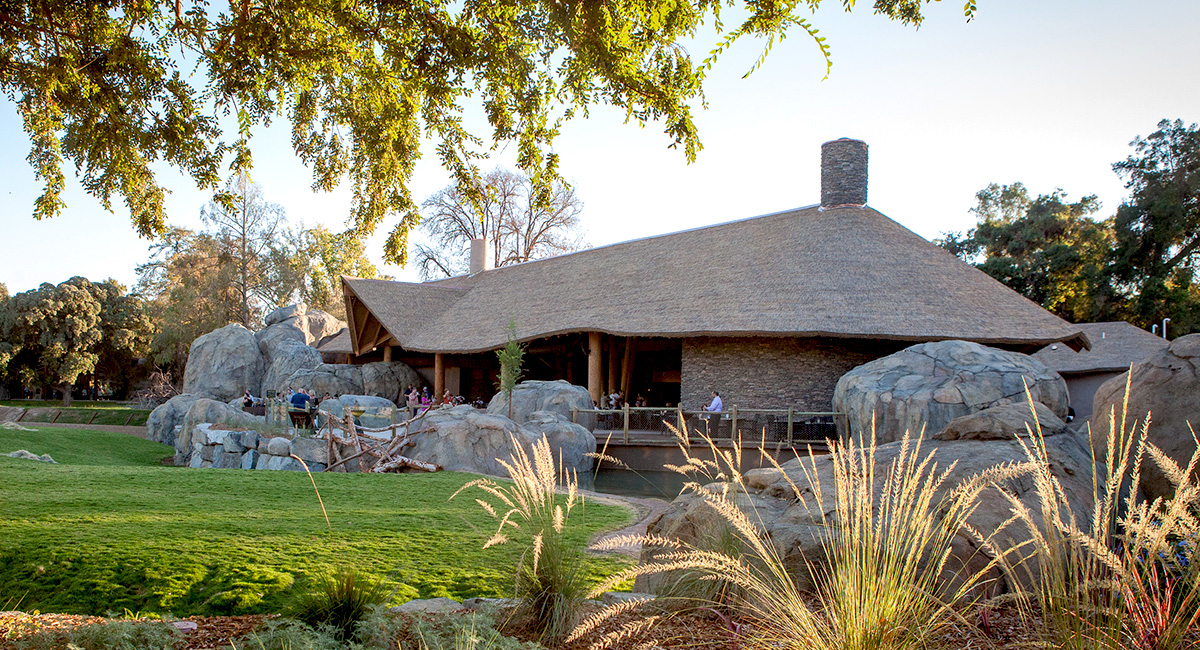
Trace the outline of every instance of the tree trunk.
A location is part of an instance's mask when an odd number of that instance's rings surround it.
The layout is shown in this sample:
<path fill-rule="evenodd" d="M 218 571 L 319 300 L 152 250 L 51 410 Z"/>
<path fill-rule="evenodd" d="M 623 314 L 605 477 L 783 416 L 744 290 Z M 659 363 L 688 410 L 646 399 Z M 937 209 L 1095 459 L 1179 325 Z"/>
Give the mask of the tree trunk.
<path fill-rule="evenodd" d="M 64 382 L 61 386 L 63 393 L 63 406 L 68 408 L 71 404 L 73 383 Z"/>

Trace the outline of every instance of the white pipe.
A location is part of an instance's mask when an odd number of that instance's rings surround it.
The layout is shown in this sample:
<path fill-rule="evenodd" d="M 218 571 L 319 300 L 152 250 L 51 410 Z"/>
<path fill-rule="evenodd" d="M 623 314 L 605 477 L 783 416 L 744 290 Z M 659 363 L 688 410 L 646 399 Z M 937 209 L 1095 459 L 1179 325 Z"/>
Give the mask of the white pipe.
<path fill-rule="evenodd" d="M 1169 317 L 1162 319 L 1162 335 L 1164 339 L 1167 339 L 1167 323 L 1171 321 Z"/>

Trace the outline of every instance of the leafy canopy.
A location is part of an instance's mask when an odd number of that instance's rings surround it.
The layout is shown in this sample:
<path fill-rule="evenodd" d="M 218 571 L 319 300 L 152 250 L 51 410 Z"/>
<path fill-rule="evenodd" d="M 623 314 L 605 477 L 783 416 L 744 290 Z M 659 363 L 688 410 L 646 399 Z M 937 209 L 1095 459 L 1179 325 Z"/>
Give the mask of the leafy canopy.
<path fill-rule="evenodd" d="M 1131 143 L 1135 153 L 1112 167 L 1125 180 L 1130 193 L 1111 217 L 1099 221 L 1092 216 L 1100 207 L 1093 195 L 1070 204 L 1061 190 L 1032 199 L 1022 184 L 990 185 L 977 194 L 977 227 L 965 233 L 948 233 L 938 244 L 1049 310 L 1072 322 L 1092 322 L 1121 319 L 1148 329 L 1169 317 L 1171 333 L 1181 335 L 1200 330 L 1200 175 L 1200 127 L 1177 120 L 1161 120 L 1156 131 Z"/>
<path fill-rule="evenodd" d="M 1010 185 L 991 184 L 976 194 L 977 204 L 971 211 L 977 216 L 978 226 L 965 233 L 949 233 L 938 243 L 1024 296 L 1062 317 L 1077 322 L 1097 320 L 1108 303 L 1107 255 L 1112 245 L 1111 221 L 1098 222 L 1091 216 L 1101 207 L 1094 194 L 1070 203 L 1062 190 L 1033 198 L 1021 182 Z"/>
<path fill-rule="evenodd" d="M 32 212 L 38 220 L 62 212 L 63 161 L 73 162 L 85 188 L 109 209 L 114 196 L 123 197 L 138 233 L 149 238 L 165 233 L 164 193 L 151 167 L 160 160 L 186 173 L 201 187 L 216 189 L 226 165 L 235 173 L 251 168 L 251 130 L 286 115 L 296 155 L 313 170 L 313 189 L 329 190 L 346 181 L 354 193 L 348 221 L 360 235 L 370 233 L 390 215 L 399 215 L 384 248 L 388 261 L 404 264 L 408 231 L 420 220 L 408 183 L 427 139 L 466 196 L 477 198 L 478 160 L 499 147 L 515 146 L 519 168 L 534 180 L 543 203 L 560 165 L 551 146 L 564 120 L 603 103 L 621 108 L 636 123 L 658 122 L 690 163 L 701 147 L 690 106 L 701 97 L 705 75 L 722 52 L 745 36 L 765 40 L 764 57 L 774 43 L 796 30 L 814 39 L 828 64 L 831 50 L 807 17 L 821 0 L 774 1 L 746 0 L 541 1 L 427 0 L 370 3 L 317 0 L 151 1 L 1 0 L 0 5 L 0 89 L 16 105 L 32 143 L 28 160 L 45 187 Z M 925 0 L 876 0 L 873 11 L 906 24 L 919 25 Z M 715 27 L 719 41 L 699 64 L 681 44 L 708 23 Z M 487 115 L 487 134 L 465 127 L 467 109 L 477 106 Z M 730 27 L 721 22 L 722 10 L 738 9 L 745 18 Z M 974 16 L 974 1 L 963 8 L 968 18 Z M 841 0 L 848 12 L 855 0 Z"/>

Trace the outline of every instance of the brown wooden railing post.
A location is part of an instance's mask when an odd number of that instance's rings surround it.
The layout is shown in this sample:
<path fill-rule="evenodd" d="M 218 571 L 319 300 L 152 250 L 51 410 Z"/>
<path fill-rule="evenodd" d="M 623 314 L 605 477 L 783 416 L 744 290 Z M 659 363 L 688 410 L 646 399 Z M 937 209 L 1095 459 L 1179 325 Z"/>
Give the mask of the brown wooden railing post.
<path fill-rule="evenodd" d="M 624 441 L 627 445 L 629 441 L 629 433 L 630 423 L 629 419 L 630 413 L 628 403 L 622 404 L 623 416 L 623 431 Z"/>
<path fill-rule="evenodd" d="M 731 409 L 732 413 L 731 429 L 730 433 L 730 437 L 731 441 L 737 437 L 738 429 L 738 408 L 736 404 L 734 404 Z"/>
<path fill-rule="evenodd" d="M 571 412 L 571 419 L 572 423 L 578 423 L 578 417 L 577 419 L 578 411 L 578 407 L 572 407 Z"/>
<path fill-rule="evenodd" d="M 787 425 L 787 443 L 789 447 L 794 446 L 793 440 L 794 422 L 794 406 L 788 406 Z"/>

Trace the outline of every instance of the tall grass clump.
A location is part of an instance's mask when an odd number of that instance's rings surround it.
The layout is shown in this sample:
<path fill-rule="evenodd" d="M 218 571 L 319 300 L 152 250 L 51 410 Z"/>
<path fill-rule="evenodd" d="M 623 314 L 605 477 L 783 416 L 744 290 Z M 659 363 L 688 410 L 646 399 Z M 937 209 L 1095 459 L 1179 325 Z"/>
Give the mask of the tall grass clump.
<path fill-rule="evenodd" d="M 566 526 L 574 506 L 582 503 L 576 476 L 562 473 L 566 499 L 559 498 L 559 473 L 545 435 L 532 446 L 532 453 L 527 453 L 515 437 L 511 438 L 513 453 L 508 461 L 500 461 L 512 480 L 509 484 L 483 478 L 468 482 L 450 498 L 472 488 L 478 488 L 494 499 L 494 503 L 477 497 L 475 501 L 490 515 L 499 521 L 496 531 L 484 544 L 485 548 L 514 541 L 525 546 L 516 564 L 514 590 L 518 604 L 514 614 L 528 621 L 542 642 L 557 642 L 576 624 L 586 590 L 581 549 L 566 540 Z M 510 540 L 509 534 L 517 535 L 517 540 Z"/>
<path fill-rule="evenodd" d="M 1183 468 L 1149 441 L 1150 413 L 1140 422 L 1128 418 L 1129 379 L 1121 412 L 1110 411 L 1108 432 L 1102 437 L 1089 427 L 1093 463 L 1102 469 L 1093 476 L 1092 500 L 1086 518 L 1077 516 L 1053 471 L 1039 422 L 1028 441 L 1022 441 L 1038 499 L 1036 508 L 1028 508 L 1009 494 L 1015 523 L 1028 533 L 1028 542 L 1002 555 L 1007 570 L 1015 577 L 1016 594 L 1024 616 L 1041 618 L 1053 644 L 1069 650 L 1163 650 L 1183 647 L 1187 635 L 1195 630 L 1200 610 L 1200 572 L 1195 551 L 1200 540 L 1197 511 L 1200 506 L 1200 487 L 1195 478 L 1200 448 Z M 1147 500 L 1139 495 L 1142 469 L 1146 462 L 1153 462 L 1176 487 L 1172 497 Z M 1103 449 L 1104 458 L 1097 458 L 1096 449 Z"/>
<path fill-rule="evenodd" d="M 344 568 L 338 571 L 318 577 L 314 582 L 312 590 L 300 594 L 293 601 L 287 611 L 288 615 L 313 627 L 328 626 L 334 630 L 338 639 L 347 640 L 354 638 L 357 624 L 369 615 L 373 608 L 386 602 L 390 595 L 383 581 L 366 575 L 351 568 Z"/>
<path fill-rule="evenodd" d="M 736 553 L 650 536 L 614 539 L 600 546 L 606 548 L 636 542 L 659 550 L 653 562 L 628 569 L 592 591 L 593 595 L 633 576 L 681 571 L 698 572 L 704 580 L 730 583 L 734 610 L 752 623 L 739 642 L 752 648 L 861 649 L 902 649 L 923 647 L 932 634 L 962 617 L 953 608 L 970 600 L 993 563 L 971 573 L 952 566 L 951 551 L 956 534 L 975 535 L 966 524 L 991 476 L 980 476 L 952 487 L 946 482 L 952 468 L 940 468 L 932 453 L 923 453 L 920 439 L 906 434 L 888 461 L 872 435 L 868 444 L 831 444 L 829 457 L 819 457 L 810 449 L 800 463 L 800 480 L 786 479 L 794 498 L 806 507 L 834 506 L 826 520 L 820 556 L 802 558 L 818 587 L 811 597 L 804 594 L 784 562 L 784 550 L 774 544 L 752 503 L 739 497 L 748 490 L 740 466 L 740 444 L 723 450 L 702 434 L 712 460 L 692 454 L 685 434 L 675 431 L 688 460 L 675 470 L 716 484 L 692 480 L 685 486 L 729 524 L 738 540 Z M 571 634 L 574 639 L 596 628 L 603 621 L 634 606 L 626 604 L 607 608 L 585 621 Z M 599 646 L 611 645 L 654 625 L 653 616 L 608 636 Z"/>

